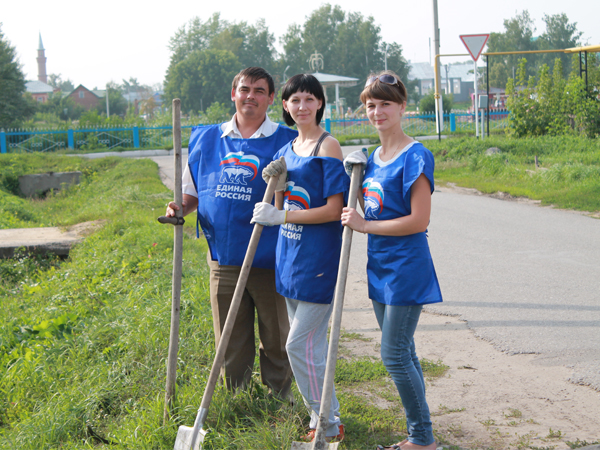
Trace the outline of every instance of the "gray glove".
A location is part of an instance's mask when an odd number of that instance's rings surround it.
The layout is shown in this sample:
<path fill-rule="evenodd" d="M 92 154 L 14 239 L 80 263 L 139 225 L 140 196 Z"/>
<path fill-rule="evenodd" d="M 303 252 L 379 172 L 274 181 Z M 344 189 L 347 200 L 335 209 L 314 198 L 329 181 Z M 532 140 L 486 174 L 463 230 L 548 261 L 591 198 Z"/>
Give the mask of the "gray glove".
<path fill-rule="evenodd" d="M 250 223 L 257 223 L 264 226 L 271 226 L 280 225 L 285 223 L 286 215 L 286 211 L 277 209 L 276 207 L 271 204 L 264 202 L 260 202 L 255 204 L 253 215 Z"/>
<path fill-rule="evenodd" d="M 287 177 L 287 169 L 285 159 L 282 155 L 279 160 L 275 160 L 270 163 L 263 169 L 262 174 L 263 180 L 268 184 L 271 177 L 279 175 L 279 178 L 276 186 L 275 191 L 284 191 L 286 187 Z"/>
<path fill-rule="evenodd" d="M 355 151 L 351 153 L 343 160 L 344 168 L 349 177 L 351 176 L 353 167 L 356 164 L 361 164 L 364 170 L 366 166 L 368 158 L 368 153 L 366 148 L 359 151 Z"/>

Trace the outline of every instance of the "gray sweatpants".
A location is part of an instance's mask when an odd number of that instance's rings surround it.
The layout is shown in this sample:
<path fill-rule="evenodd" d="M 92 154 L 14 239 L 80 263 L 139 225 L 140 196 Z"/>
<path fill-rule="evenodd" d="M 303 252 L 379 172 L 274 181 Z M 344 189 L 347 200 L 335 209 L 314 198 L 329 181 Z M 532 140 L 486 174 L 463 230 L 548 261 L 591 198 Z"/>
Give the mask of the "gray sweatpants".
<path fill-rule="evenodd" d="M 290 325 L 290 329 L 286 345 L 287 354 L 299 389 L 303 397 L 305 403 L 311 414 L 310 427 L 314 430 L 317 426 L 324 380 L 328 347 L 327 336 L 328 323 L 333 309 L 333 304 L 318 304 L 286 298 L 286 302 Z M 338 436 L 340 422 L 339 414 L 339 403 L 336 397 L 334 388 L 329 416 L 329 424 L 326 431 L 326 436 Z"/>

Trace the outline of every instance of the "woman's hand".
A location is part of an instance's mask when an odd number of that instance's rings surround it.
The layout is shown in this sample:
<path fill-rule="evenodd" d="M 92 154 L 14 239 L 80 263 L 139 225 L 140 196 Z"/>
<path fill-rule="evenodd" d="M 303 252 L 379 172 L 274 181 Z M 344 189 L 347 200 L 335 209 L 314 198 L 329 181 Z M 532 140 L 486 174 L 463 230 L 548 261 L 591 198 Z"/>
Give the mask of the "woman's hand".
<path fill-rule="evenodd" d="M 356 231 L 363 233 L 365 233 L 367 222 L 354 208 L 344 207 L 341 217 L 341 222 L 343 226 L 347 226 Z"/>
<path fill-rule="evenodd" d="M 255 204 L 253 215 L 250 223 L 256 223 L 265 226 L 273 226 L 280 225 L 285 223 L 286 215 L 286 211 L 277 209 L 276 207 L 268 203 L 264 202 L 260 202 Z"/>
<path fill-rule="evenodd" d="M 274 192 L 284 191 L 286 187 L 287 177 L 287 169 L 285 159 L 283 156 L 279 159 L 273 161 L 263 169 L 262 173 L 262 177 L 264 181 L 268 184 L 271 177 L 278 176 L 278 181 Z"/>

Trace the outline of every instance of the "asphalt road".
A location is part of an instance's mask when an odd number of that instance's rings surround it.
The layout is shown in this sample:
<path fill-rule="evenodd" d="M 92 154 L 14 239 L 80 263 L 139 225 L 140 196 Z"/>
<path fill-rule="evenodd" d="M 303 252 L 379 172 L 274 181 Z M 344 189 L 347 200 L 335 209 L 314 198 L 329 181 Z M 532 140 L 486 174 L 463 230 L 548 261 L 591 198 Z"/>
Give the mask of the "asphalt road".
<path fill-rule="evenodd" d="M 431 312 L 459 316 L 480 337 L 490 342 L 498 349 L 511 353 L 533 353 L 538 355 L 534 361 L 543 371 L 545 366 L 560 365 L 573 369 L 571 381 L 590 385 L 600 391 L 600 221 L 577 213 L 542 207 L 532 204 L 443 190 L 435 192 L 432 198 L 432 213 L 429 235 L 430 246 L 444 298 L 444 303 L 426 307 Z M 366 237 L 354 232 L 348 285 L 366 284 Z M 173 178 L 173 156 L 155 156 L 163 179 L 168 186 Z M 361 147 L 344 147 L 344 154 Z"/>

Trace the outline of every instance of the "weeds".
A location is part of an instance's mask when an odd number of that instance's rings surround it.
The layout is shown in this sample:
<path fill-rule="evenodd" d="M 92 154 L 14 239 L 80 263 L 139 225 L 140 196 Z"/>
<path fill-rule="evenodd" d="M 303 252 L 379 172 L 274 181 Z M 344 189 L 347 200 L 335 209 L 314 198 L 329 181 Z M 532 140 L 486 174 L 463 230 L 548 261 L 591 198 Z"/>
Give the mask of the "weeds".
<path fill-rule="evenodd" d="M 465 411 L 466 407 L 456 408 L 450 408 L 444 405 L 440 404 L 436 413 L 431 413 L 432 416 L 436 416 L 448 414 Z"/>
<path fill-rule="evenodd" d="M 584 440 L 582 441 L 577 438 L 574 442 L 570 441 L 567 441 L 566 444 L 572 449 L 573 449 L 594 445 L 600 445 L 600 440 L 599 440 L 592 442 L 588 442 Z"/>
<path fill-rule="evenodd" d="M 504 414 L 504 417 L 507 418 L 520 418 L 522 417 L 522 413 L 520 410 L 512 408 L 509 408 L 509 412 Z"/>

